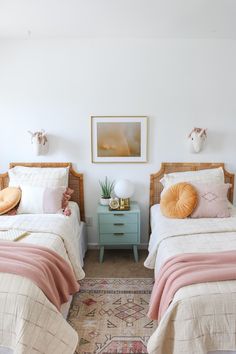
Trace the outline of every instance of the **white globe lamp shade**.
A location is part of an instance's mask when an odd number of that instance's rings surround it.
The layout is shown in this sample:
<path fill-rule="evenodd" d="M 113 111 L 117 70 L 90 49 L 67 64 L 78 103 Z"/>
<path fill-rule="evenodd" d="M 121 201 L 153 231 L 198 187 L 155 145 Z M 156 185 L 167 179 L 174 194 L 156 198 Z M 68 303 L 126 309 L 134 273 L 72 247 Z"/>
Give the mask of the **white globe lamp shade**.
<path fill-rule="evenodd" d="M 129 198 L 133 195 L 134 191 L 134 187 L 133 182 L 132 184 L 129 180 L 123 179 L 121 180 L 120 180 L 115 184 L 114 191 L 116 195 L 118 198 L 122 198 L 124 199 Z"/>

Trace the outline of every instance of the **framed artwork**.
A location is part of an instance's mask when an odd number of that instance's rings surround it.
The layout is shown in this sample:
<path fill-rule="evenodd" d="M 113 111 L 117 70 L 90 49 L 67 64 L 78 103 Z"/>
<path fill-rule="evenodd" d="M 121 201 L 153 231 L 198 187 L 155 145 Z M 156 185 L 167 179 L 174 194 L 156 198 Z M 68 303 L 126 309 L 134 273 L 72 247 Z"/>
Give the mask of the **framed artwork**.
<path fill-rule="evenodd" d="M 140 163 L 147 162 L 147 116 L 91 116 L 91 138 L 92 158 L 92 162 L 98 163 L 113 162 L 111 163 L 135 162 Z"/>

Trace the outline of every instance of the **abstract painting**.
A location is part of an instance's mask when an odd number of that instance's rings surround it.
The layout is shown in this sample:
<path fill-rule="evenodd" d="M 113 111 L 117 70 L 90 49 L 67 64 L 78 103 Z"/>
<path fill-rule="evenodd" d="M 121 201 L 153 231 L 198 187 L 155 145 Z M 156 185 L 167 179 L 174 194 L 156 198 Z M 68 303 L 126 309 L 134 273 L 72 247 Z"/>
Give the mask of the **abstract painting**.
<path fill-rule="evenodd" d="M 92 140 L 92 162 L 147 162 L 147 117 L 141 116 L 116 116 L 112 117 L 108 116 L 91 116 Z"/>

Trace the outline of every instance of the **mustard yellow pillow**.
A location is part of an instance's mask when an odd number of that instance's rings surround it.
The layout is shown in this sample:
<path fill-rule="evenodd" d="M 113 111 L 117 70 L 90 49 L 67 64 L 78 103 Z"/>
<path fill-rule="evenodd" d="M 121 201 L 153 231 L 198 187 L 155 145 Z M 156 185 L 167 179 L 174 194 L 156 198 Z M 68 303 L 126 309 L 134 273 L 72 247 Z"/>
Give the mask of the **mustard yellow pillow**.
<path fill-rule="evenodd" d="M 192 185 L 185 182 L 181 182 L 183 183 L 178 183 L 171 186 L 163 195 L 161 199 L 160 206 L 162 214 L 167 217 L 172 218 L 178 218 L 180 219 L 185 218 L 191 214 L 195 208 L 197 204 L 198 200 L 198 195 L 196 189 Z"/>
<path fill-rule="evenodd" d="M 0 191 L 0 215 L 7 213 L 9 211 L 15 207 L 19 202 L 21 198 L 21 191 L 19 188 L 13 187 L 8 187 Z"/>

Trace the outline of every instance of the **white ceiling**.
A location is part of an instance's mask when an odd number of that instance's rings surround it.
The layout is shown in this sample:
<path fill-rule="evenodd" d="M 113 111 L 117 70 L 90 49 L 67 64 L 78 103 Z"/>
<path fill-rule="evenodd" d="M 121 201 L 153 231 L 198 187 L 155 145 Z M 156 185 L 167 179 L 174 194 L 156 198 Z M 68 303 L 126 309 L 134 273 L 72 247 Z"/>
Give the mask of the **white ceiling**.
<path fill-rule="evenodd" d="M 25 38 L 30 37 L 34 38 L 57 37 L 132 37 L 187 38 L 225 38 L 236 39 L 236 0 L 0 0 L 0 38 Z"/>

